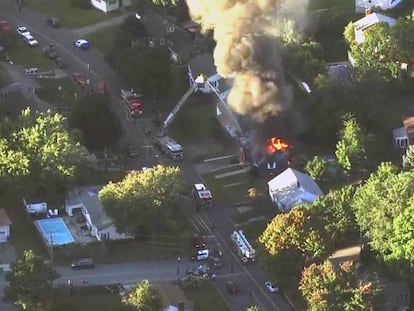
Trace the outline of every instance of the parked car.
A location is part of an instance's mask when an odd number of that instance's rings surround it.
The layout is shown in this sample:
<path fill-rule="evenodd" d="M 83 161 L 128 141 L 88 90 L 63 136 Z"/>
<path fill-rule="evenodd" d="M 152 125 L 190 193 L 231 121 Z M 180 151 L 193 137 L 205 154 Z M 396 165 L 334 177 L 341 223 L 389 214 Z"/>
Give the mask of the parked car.
<path fill-rule="evenodd" d="M 192 245 L 197 249 L 201 249 L 206 247 L 206 243 L 202 236 L 197 236 L 193 238 Z"/>
<path fill-rule="evenodd" d="M 90 258 L 86 258 L 84 259 L 80 259 L 74 262 L 72 262 L 71 267 L 74 269 L 90 269 L 94 268 L 95 264 L 94 265 L 94 260 Z"/>
<path fill-rule="evenodd" d="M 27 27 L 20 25 L 19 24 L 16 28 L 17 33 L 22 36 L 29 34 L 30 34 L 30 32 Z"/>
<path fill-rule="evenodd" d="M 89 85 L 90 84 L 90 80 L 83 74 L 78 72 L 76 72 L 72 74 L 73 79 L 80 85 L 83 86 Z"/>
<path fill-rule="evenodd" d="M 9 22 L 5 21 L 6 20 L 1 20 L 0 23 L 0 29 L 5 32 L 10 32 L 12 31 L 12 27 Z"/>
<path fill-rule="evenodd" d="M 56 64 L 59 68 L 64 69 L 68 68 L 68 66 L 66 62 L 64 62 L 64 60 L 62 58 L 58 57 L 55 60 Z"/>
<path fill-rule="evenodd" d="M 26 34 L 22 36 L 25 43 L 30 46 L 33 47 L 35 47 L 39 45 L 38 41 L 29 33 L 27 34 Z"/>
<path fill-rule="evenodd" d="M 59 56 L 58 55 L 54 47 L 53 43 L 49 43 L 49 46 L 43 48 L 42 51 L 44 55 L 45 56 L 51 59 L 55 59 Z"/>
<path fill-rule="evenodd" d="M 46 20 L 46 24 L 47 24 L 53 28 L 59 28 L 61 26 L 60 21 L 58 18 L 55 18 L 51 17 L 53 18 L 49 18 Z"/>
<path fill-rule="evenodd" d="M 73 43 L 75 47 L 86 50 L 89 49 L 90 45 L 89 47 L 89 42 L 87 40 L 83 39 L 79 39 L 75 41 L 73 42 L 75 43 Z"/>
<path fill-rule="evenodd" d="M 139 156 L 139 154 L 136 146 L 132 144 L 127 144 L 124 148 L 125 154 L 130 158 L 135 158 Z"/>
<path fill-rule="evenodd" d="M 234 295 L 239 294 L 240 290 L 239 286 L 234 281 L 230 281 L 226 283 L 226 288 L 229 294 L 230 294 Z"/>
<path fill-rule="evenodd" d="M 269 281 L 264 282 L 265 286 L 269 291 L 269 292 L 274 293 L 278 292 L 279 290 L 278 286 L 276 284 Z"/>
<path fill-rule="evenodd" d="M 200 261 L 207 260 L 209 257 L 209 250 L 207 249 L 198 249 L 195 254 L 191 256 L 191 260 L 194 261 Z"/>

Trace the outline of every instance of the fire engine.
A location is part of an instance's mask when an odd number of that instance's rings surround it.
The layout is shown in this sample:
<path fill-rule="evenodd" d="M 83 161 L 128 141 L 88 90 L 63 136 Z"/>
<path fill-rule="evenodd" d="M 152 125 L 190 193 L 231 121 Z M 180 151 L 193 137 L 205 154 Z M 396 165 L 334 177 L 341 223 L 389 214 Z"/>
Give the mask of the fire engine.
<path fill-rule="evenodd" d="M 122 102 L 121 103 L 126 113 L 128 118 L 135 119 L 141 116 L 143 112 L 142 107 L 142 95 L 136 93 L 133 89 L 129 90 L 121 89 L 120 93 L 121 93 Z"/>
<path fill-rule="evenodd" d="M 193 185 L 193 187 L 192 191 L 194 200 L 196 201 L 198 205 L 198 209 L 206 209 L 211 207 L 212 205 L 212 199 L 213 199 L 211 191 L 207 189 L 205 185 L 201 183 L 198 183 Z"/>
<path fill-rule="evenodd" d="M 233 244 L 234 249 L 243 262 L 246 263 L 250 261 L 255 261 L 255 257 L 256 253 L 255 249 L 252 247 L 246 238 L 242 230 L 235 230 L 231 235 L 231 240 Z"/>
<path fill-rule="evenodd" d="M 163 137 L 157 137 L 156 140 L 156 144 L 158 144 L 163 152 L 171 158 L 171 159 L 176 160 L 180 160 L 184 159 L 183 147 L 171 138 L 166 136 Z"/>

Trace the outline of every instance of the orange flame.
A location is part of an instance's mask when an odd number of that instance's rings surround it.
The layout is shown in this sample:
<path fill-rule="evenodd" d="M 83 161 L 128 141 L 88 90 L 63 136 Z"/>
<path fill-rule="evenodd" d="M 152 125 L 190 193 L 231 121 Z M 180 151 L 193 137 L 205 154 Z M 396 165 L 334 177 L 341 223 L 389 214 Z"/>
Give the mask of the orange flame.
<path fill-rule="evenodd" d="M 268 144 L 268 148 L 267 148 L 269 153 L 273 153 L 279 151 L 284 151 L 288 149 L 290 147 L 288 143 L 287 143 L 281 139 L 276 137 L 274 137 L 270 139 Z"/>

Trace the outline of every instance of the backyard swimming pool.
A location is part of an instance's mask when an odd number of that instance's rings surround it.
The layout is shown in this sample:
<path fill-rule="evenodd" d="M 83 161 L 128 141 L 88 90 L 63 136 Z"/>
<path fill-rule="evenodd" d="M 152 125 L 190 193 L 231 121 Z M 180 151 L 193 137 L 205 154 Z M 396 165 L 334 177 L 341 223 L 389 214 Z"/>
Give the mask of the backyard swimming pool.
<path fill-rule="evenodd" d="M 59 218 L 55 218 L 43 219 L 35 221 L 37 223 L 38 227 L 41 232 L 43 237 L 48 245 L 63 245 L 73 243 L 74 239 L 62 218 L 58 217 Z"/>

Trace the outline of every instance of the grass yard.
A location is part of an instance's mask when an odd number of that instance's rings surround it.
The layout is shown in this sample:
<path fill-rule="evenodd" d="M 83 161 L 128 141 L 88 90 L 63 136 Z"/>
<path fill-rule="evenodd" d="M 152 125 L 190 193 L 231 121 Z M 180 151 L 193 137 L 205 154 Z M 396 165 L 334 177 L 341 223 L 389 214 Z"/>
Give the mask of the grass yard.
<path fill-rule="evenodd" d="M 72 107 L 75 100 L 75 93 L 77 96 L 81 96 L 83 91 L 79 87 L 76 83 L 75 83 L 69 78 L 63 78 L 61 79 L 39 79 L 37 80 L 41 86 L 41 88 L 38 92 L 38 96 L 43 100 L 57 107 Z"/>
<path fill-rule="evenodd" d="M 57 306 L 52 310 L 57 311 L 70 311 L 68 310 L 85 311 L 95 310 L 104 311 L 110 311 L 121 310 L 122 306 L 119 296 L 111 293 L 102 291 L 101 293 L 90 293 L 83 295 L 60 295 L 57 299 Z"/>
<path fill-rule="evenodd" d="M 27 67 L 37 67 L 42 70 L 49 70 L 56 67 L 53 61 L 42 55 L 40 51 L 42 47 L 36 47 L 36 48 L 25 45 L 23 41 L 19 37 L 14 46 L 10 49 L 8 53 L 10 58 L 13 63 Z"/>
<path fill-rule="evenodd" d="M 99 10 L 94 8 L 86 9 L 82 9 L 75 7 L 71 5 L 72 0 L 26 0 L 26 6 L 31 10 L 39 12 L 51 17 L 59 18 L 63 27 L 72 28 L 76 28 L 81 27 L 99 22 L 121 14 L 120 12 L 113 12 L 106 14 Z"/>
<path fill-rule="evenodd" d="M 193 302 L 194 306 L 194 311 L 212 311 L 210 310 L 219 311 L 229 311 L 231 310 L 227 305 L 216 289 L 211 283 L 203 282 L 203 286 L 198 289 L 183 289 L 184 292 L 187 298 Z"/>
<path fill-rule="evenodd" d="M 85 39 L 89 41 L 91 45 L 95 47 L 101 51 L 101 52 L 105 53 L 108 51 L 119 28 L 118 24 L 113 26 L 107 27 L 87 35 Z"/>
<path fill-rule="evenodd" d="M 22 254 L 24 250 L 32 249 L 37 254 L 41 256 L 48 256 L 47 252 L 40 234 L 29 217 L 25 212 L 21 196 L 15 190 L 7 189 L 7 190 L 3 188 L 0 194 L 2 201 L 2 206 L 4 206 L 12 222 L 11 232 L 12 236 L 11 241 L 15 248 L 18 256 Z"/>

